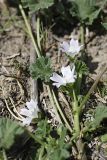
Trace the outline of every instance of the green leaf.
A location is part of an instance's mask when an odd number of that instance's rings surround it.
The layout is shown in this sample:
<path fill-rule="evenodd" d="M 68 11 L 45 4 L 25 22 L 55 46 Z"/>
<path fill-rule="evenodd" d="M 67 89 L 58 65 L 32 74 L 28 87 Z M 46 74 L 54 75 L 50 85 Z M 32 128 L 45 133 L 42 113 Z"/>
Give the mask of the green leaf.
<path fill-rule="evenodd" d="M 92 116 L 90 120 L 86 120 L 84 124 L 85 125 L 84 130 L 84 134 L 86 132 L 90 132 L 94 131 L 100 127 L 101 129 L 101 125 L 100 125 L 103 120 L 103 119 L 107 118 L 107 106 L 101 105 L 99 105 L 93 112 Z"/>
<path fill-rule="evenodd" d="M 98 106 L 95 111 L 95 117 L 94 118 L 93 125 L 96 129 L 98 127 L 104 118 L 107 118 L 107 106 L 105 106 L 101 105 L 103 106 Z"/>
<path fill-rule="evenodd" d="M 89 23 L 87 24 L 92 24 L 94 20 L 95 19 L 97 18 L 102 8 L 101 8 L 97 6 L 96 5 L 96 0 L 77 0 L 73 1 L 75 0 L 71 0 L 73 5 L 72 10 L 71 8 L 71 13 L 75 16 L 77 16 L 80 20 L 82 22 Z"/>
<path fill-rule="evenodd" d="M 96 128 L 100 127 L 101 121 L 102 123 L 103 119 L 107 118 L 107 106 L 102 105 L 100 106 L 99 106 L 95 109 L 94 114 L 93 120 L 87 124 L 88 131 L 92 131 L 98 129 Z"/>
<path fill-rule="evenodd" d="M 3 151 L 0 151 L 0 160 L 4 160 L 3 153 Z"/>
<path fill-rule="evenodd" d="M 0 148 L 8 149 L 12 146 L 17 135 L 21 135 L 24 131 L 24 130 L 23 128 L 19 126 L 19 124 L 14 121 L 11 120 L 6 118 L 0 118 Z"/>
<path fill-rule="evenodd" d="M 47 156 L 49 160 L 64 160 L 70 156 L 69 151 L 68 153 L 68 148 L 69 146 L 66 142 L 65 144 L 66 129 L 64 126 L 59 126 L 58 130 L 59 136 L 59 138 L 57 139 L 50 137 L 47 139 L 46 152 L 47 150 Z"/>
<path fill-rule="evenodd" d="M 32 12 L 35 12 L 41 9 L 47 8 L 54 4 L 54 0 L 21 0 L 22 4 L 24 8 L 30 8 L 28 9 Z"/>
<path fill-rule="evenodd" d="M 47 120 L 43 120 L 38 123 L 37 128 L 35 134 L 36 139 L 42 140 L 43 144 L 38 150 L 36 157 L 37 160 L 38 158 L 38 157 L 43 148 L 41 147 L 44 147 L 45 151 L 45 152 L 46 153 L 42 154 L 45 158 L 42 159 L 57 160 L 64 160 L 70 156 L 69 151 L 68 153 L 68 149 L 69 145 L 65 142 L 66 132 L 66 128 L 63 126 L 62 125 L 57 128 L 59 129 L 52 128 L 50 124 L 47 123 Z"/>
<path fill-rule="evenodd" d="M 31 65 L 30 69 L 32 77 L 37 80 L 39 78 L 42 80 L 46 81 L 44 82 L 49 82 L 50 81 L 50 77 L 52 74 L 51 64 L 49 59 L 47 56 L 46 58 L 42 56 L 43 57 L 37 58 L 37 59 L 35 63 Z"/>
<path fill-rule="evenodd" d="M 107 23 L 102 23 L 103 27 L 107 30 Z"/>
<path fill-rule="evenodd" d="M 100 138 L 102 142 L 107 142 L 107 134 L 105 134 L 100 137 Z"/>
<path fill-rule="evenodd" d="M 52 128 L 47 122 L 47 120 L 40 120 L 42 121 L 38 122 L 37 127 L 35 134 L 36 138 L 40 140 L 44 140 L 48 135 L 49 137 L 50 132 L 52 129 Z"/>
<path fill-rule="evenodd" d="M 87 75 L 89 72 L 89 70 L 85 62 L 81 61 L 82 60 L 77 60 L 75 64 L 76 68 L 76 72 L 79 74 L 82 74 Z"/>
<path fill-rule="evenodd" d="M 101 10 L 101 9 L 102 8 L 98 9 L 92 13 L 90 14 L 89 18 L 89 22 L 87 24 L 91 25 L 95 19 L 97 19 L 98 16 Z"/>

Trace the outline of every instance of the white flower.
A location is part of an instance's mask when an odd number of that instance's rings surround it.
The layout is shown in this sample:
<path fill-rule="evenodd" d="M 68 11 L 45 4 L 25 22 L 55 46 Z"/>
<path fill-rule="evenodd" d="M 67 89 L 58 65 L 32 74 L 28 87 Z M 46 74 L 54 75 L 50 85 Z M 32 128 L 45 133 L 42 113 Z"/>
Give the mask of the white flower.
<path fill-rule="evenodd" d="M 64 42 L 60 44 L 60 50 L 62 50 L 62 51 L 67 53 L 68 54 L 73 57 L 80 52 L 81 49 L 83 45 L 79 45 L 79 44 L 78 40 L 71 39 L 70 42 L 68 42 L 64 41 Z"/>
<path fill-rule="evenodd" d="M 62 67 L 61 70 L 62 76 L 58 75 L 57 73 L 53 73 L 53 76 L 49 78 L 51 79 L 51 80 L 55 82 L 55 83 L 52 84 L 54 85 L 58 88 L 62 85 L 66 86 L 67 83 L 74 83 L 76 78 L 75 71 L 75 66 L 73 66 L 72 71 L 69 65 L 66 67 Z"/>
<path fill-rule="evenodd" d="M 23 116 L 23 120 L 22 118 L 23 122 L 23 125 L 30 125 L 30 124 L 34 118 L 38 118 L 38 114 L 39 110 L 37 103 L 37 101 L 34 101 L 32 98 L 30 102 L 26 102 L 26 104 L 27 108 L 23 108 L 20 110 L 20 114 L 26 117 L 24 118 Z"/>

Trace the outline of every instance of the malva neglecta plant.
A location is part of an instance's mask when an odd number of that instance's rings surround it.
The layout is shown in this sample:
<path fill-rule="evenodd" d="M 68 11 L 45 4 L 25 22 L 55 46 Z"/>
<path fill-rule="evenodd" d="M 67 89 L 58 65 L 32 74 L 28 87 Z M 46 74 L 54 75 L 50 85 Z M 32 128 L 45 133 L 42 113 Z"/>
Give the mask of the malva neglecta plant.
<path fill-rule="evenodd" d="M 37 55 L 37 59 L 35 61 L 30 67 L 30 72 L 33 79 L 37 80 L 39 79 L 43 85 L 45 84 L 47 88 L 48 93 L 50 102 L 54 109 L 55 114 L 58 118 L 58 125 L 54 127 L 51 123 L 48 123 L 48 116 L 43 113 L 42 112 L 39 101 L 31 98 L 30 102 L 26 102 L 26 107 L 20 109 L 20 117 L 21 125 L 8 119 L 0 118 L 0 129 L 1 127 L 0 136 L 0 149 L 2 150 L 4 158 L 6 156 L 6 152 L 14 143 L 16 136 L 24 134 L 27 135 L 28 139 L 32 139 L 34 143 L 37 147 L 35 150 L 35 156 L 31 159 L 44 160 L 66 160 L 67 158 L 71 158 L 79 160 L 88 160 L 87 151 L 86 149 L 88 145 L 87 144 L 93 140 L 93 135 L 100 127 L 100 131 L 103 127 L 101 123 L 107 116 L 107 107 L 101 104 L 97 105 L 95 109 L 89 108 L 85 111 L 85 106 L 90 97 L 97 85 L 103 73 L 107 70 L 107 66 L 102 70 L 101 74 L 99 74 L 96 80 L 92 86 L 86 94 L 82 93 L 83 75 L 88 76 L 89 71 L 87 66 L 81 57 L 82 50 L 84 47 L 84 43 L 80 44 L 78 40 L 73 38 L 69 41 L 63 41 L 59 46 L 58 50 L 67 57 L 69 61 L 69 65 L 61 67 L 59 73 L 54 72 L 54 70 L 51 65 L 51 59 L 45 56 L 42 52 L 43 50 L 41 42 L 41 35 L 38 28 L 36 34 L 36 40 L 32 31 L 31 26 L 24 11 L 23 7 L 27 7 L 33 12 L 46 8 L 46 3 L 48 7 L 55 3 L 52 0 L 44 2 L 44 8 L 42 5 L 43 1 L 38 2 L 22 0 L 22 6 L 20 3 L 19 7 L 27 29 L 29 35 L 31 39 L 35 49 Z M 66 95 L 67 99 L 69 99 L 69 108 L 72 118 L 72 122 L 70 122 L 66 114 L 62 108 L 61 104 L 59 104 L 59 100 L 55 93 L 61 92 Z M 94 6 L 94 10 L 89 8 L 85 18 L 84 19 L 84 14 L 81 13 L 79 18 L 81 19 L 81 25 L 85 25 L 84 24 L 88 17 L 92 23 L 95 18 L 89 17 L 88 13 L 92 14 L 92 12 L 96 13 L 96 17 L 99 14 L 100 10 L 96 11 Z M 107 142 L 107 135 L 106 133 L 103 135 L 97 136 L 101 142 Z M 37 126 L 30 132 L 27 127 L 31 125 Z M 82 11 L 77 1 L 76 7 L 79 9 L 74 11 Z M 84 118 L 84 115 L 90 113 L 90 118 Z M 41 19 L 37 20 L 37 25 L 40 26 L 40 20 Z M 37 14 L 37 19 L 40 18 Z M 75 150 L 75 152 L 72 151 Z"/>

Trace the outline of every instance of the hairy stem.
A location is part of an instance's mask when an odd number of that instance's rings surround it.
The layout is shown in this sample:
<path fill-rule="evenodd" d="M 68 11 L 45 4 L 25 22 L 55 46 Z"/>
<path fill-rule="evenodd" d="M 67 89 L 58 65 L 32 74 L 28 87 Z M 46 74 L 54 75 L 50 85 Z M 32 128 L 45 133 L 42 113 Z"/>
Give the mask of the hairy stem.
<path fill-rule="evenodd" d="M 40 150 L 39 156 L 38 160 L 42 160 L 42 158 L 44 151 L 44 146 L 42 146 Z"/>
<path fill-rule="evenodd" d="M 4 160 L 8 160 L 5 149 L 3 149 L 2 152 L 3 152 L 3 156 Z"/>
<path fill-rule="evenodd" d="M 24 128 L 28 135 L 33 139 L 34 139 L 34 141 L 42 145 L 43 146 L 44 146 L 44 142 L 41 140 L 37 138 L 36 137 L 33 133 L 31 133 L 28 129 Z"/>
<path fill-rule="evenodd" d="M 76 137 L 78 137 L 80 132 L 80 127 L 79 123 L 80 125 L 79 120 L 79 111 L 78 104 L 75 92 L 73 89 L 73 97 L 74 99 L 73 106 L 74 120 L 74 128 Z"/>
<path fill-rule="evenodd" d="M 80 72 L 77 79 L 76 88 L 76 94 L 79 95 L 80 95 L 80 92 L 82 80 L 82 74 Z"/>
<path fill-rule="evenodd" d="M 76 159 L 81 160 L 87 160 L 86 154 L 84 148 L 84 143 L 83 143 L 81 138 L 80 135 L 80 115 L 78 103 L 76 95 L 74 89 L 73 92 L 73 98 L 74 100 L 73 105 L 74 119 L 74 127 L 75 133 L 74 137 L 76 140 L 76 144 L 78 152 L 78 158 Z"/>

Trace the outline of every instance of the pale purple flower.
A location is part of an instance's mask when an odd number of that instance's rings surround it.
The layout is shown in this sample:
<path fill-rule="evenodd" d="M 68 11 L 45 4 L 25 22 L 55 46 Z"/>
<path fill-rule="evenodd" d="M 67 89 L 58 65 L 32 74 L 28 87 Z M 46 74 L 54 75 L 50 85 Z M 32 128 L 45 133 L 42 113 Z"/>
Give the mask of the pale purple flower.
<path fill-rule="evenodd" d="M 71 38 L 70 42 L 68 42 L 64 41 L 64 42 L 60 44 L 60 50 L 63 52 L 65 52 L 69 55 L 73 57 L 80 52 L 81 49 L 83 45 L 79 45 L 79 44 L 78 40 L 72 39 Z"/>
<path fill-rule="evenodd" d="M 32 98 L 30 102 L 26 102 L 26 106 L 28 106 L 26 108 L 22 108 L 20 111 L 20 114 L 24 116 L 26 116 L 22 118 L 23 122 L 23 125 L 30 125 L 30 124 L 34 118 L 38 118 L 38 114 L 39 110 L 37 103 L 37 101 L 34 101 Z"/>
<path fill-rule="evenodd" d="M 63 85 L 64 86 L 66 86 L 67 83 L 74 83 L 76 78 L 75 70 L 75 66 L 73 66 L 72 71 L 69 65 L 66 67 L 62 67 L 61 70 L 62 76 L 58 75 L 57 73 L 53 73 L 53 76 L 49 78 L 53 81 L 55 82 L 52 84 L 58 88 Z"/>

